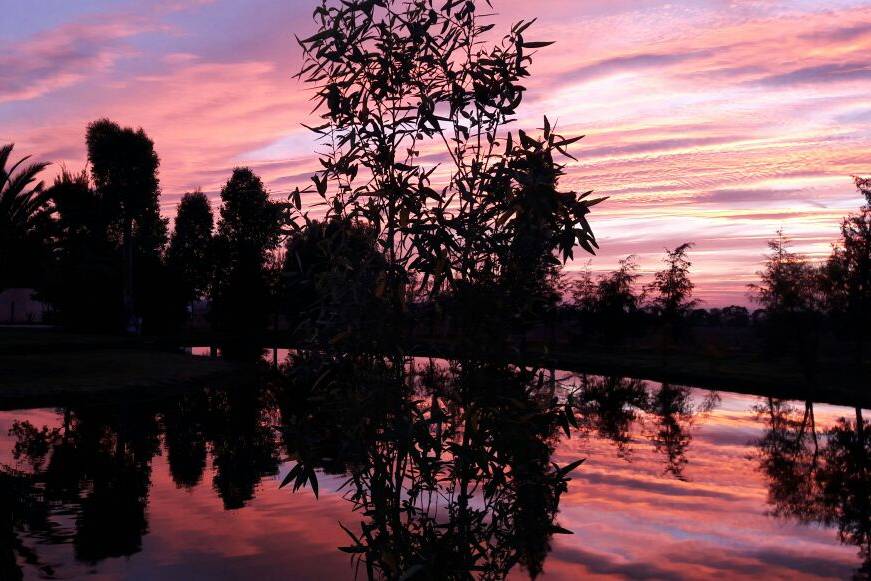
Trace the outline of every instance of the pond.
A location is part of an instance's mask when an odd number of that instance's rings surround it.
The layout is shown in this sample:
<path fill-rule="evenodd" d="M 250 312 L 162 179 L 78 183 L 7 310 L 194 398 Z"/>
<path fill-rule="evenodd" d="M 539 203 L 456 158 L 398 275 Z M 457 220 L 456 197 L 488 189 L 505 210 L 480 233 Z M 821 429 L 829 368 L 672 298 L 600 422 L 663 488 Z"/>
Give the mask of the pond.
<path fill-rule="evenodd" d="M 181 579 L 263 579 L 440 578 L 454 577 L 576 579 L 581 578 L 848 578 L 869 568 L 871 539 L 871 428 L 861 410 L 803 402 L 792 402 L 614 377 L 597 377 L 492 364 L 421 359 L 317 361 L 311 359 L 267 371 L 233 387 L 195 389 L 167 399 L 0 412 L 0 478 L 6 515 L 0 535 L 0 578 Z"/>

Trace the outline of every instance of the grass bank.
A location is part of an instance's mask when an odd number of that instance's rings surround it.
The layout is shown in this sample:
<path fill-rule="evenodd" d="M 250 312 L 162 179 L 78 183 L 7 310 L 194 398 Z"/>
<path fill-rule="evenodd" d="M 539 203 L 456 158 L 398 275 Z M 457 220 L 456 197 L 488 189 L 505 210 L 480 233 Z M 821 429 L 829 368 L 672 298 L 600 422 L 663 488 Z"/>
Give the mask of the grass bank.
<path fill-rule="evenodd" d="M 664 353 L 661 349 L 641 345 L 614 347 L 593 344 L 575 348 L 564 346 L 549 350 L 542 345 L 531 345 L 524 351 L 502 354 L 489 354 L 478 356 L 484 359 L 507 359 L 515 362 L 596 375 L 617 375 L 752 395 L 835 404 L 851 407 L 860 406 L 871 409 L 871 365 L 858 366 L 848 354 L 826 353 L 812 366 L 805 365 L 795 355 L 769 356 L 757 351 L 741 350 L 711 350 L 703 344 L 689 345 Z M 461 357 L 449 342 L 426 341 L 410 349 L 416 356 Z"/>
<path fill-rule="evenodd" d="M 48 330 L 15 329 L 0 329 L 0 409 L 62 405 L 68 401 L 103 400 L 112 397 L 158 397 L 169 392 L 214 381 L 225 381 L 234 374 L 235 367 L 228 362 L 163 350 L 135 338 L 71 334 Z"/>
<path fill-rule="evenodd" d="M 871 407 L 871 386 L 862 377 L 869 378 L 869 370 L 855 370 L 848 360 L 822 360 L 810 374 L 793 358 L 768 358 L 758 355 L 743 353 L 714 357 L 698 353 L 682 351 L 671 353 L 665 358 L 658 352 L 640 350 L 614 353 L 598 349 L 592 349 L 583 353 L 553 353 L 542 357 L 562 369 L 605 375 L 624 375 L 658 381 L 784 399 L 804 400 L 848 406 Z"/>

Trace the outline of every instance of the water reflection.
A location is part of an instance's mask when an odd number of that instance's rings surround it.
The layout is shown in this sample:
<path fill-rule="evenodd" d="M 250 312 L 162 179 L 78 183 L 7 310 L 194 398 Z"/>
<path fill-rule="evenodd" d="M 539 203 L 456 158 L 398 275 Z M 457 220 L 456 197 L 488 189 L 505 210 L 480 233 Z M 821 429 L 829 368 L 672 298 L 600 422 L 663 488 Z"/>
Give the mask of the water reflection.
<path fill-rule="evenodd" d="M 786 402 L 771 399 L 756 409 L 767 426 L 767 431 L 759 443 L 760 465 L 769 482 L 769 500 L 774 515 L 807 523 L 816 523 L 836 527 L 841 541 L 858 547 L 863 563 L 855 578 L 871 578 L 871 423 L 864 419 L 861 408 L 855 408 L 855 418 L 840 418 L 835 425 L 818 434 L 814 413 L 814 403 L 806 402 L 801 410 Z"/>
<path fill-rule="evenodd" d="M 617 377 L 594 377 L 582 376 L 574 401 L 583 419 L 582 428 L 612 442 L 619 456 L 628 459 L 631 455 L 631 443 L 634 436 L 640 435 L 654 444 L 655 450 L 663 456 L 664 471 L 680 479 L 684 479 L 684 469 L 689 461 L 687 455 L 692 439 L 692 428 L 697 416 L 707 414 L 718 404 L 719 398 L 716 392 L 709 392 L 699 403 L 693 400 L 690 388 L 665 383 L 656 388 L 650 388 L 646 382 L 636 379 Z"/>
<path fill-rule="evenodd" d="M 31 412 L 8 424 L 9 435 L 0 451 L 0 504 L 4 525 L 0 531 L 0 579 L 19 579 L 24 571 L 46 577 L 69 576 L 70 562 L 48 547 L 71 547 L 73 560 L 90 568 L 144 551 L 154 525 L 154 487 L 163 477 L 187 497 L 209 489 L 227 514 L 245 513 L 260 495 L 274 491 L 298 513 L 303 505 L 330 507 L 334 532 L 317 530 L 353 564 L 346 574 L 367 578 L 454 578 L 458 577 L 503 578 L 512 571 L 538 577 L 554 558 L 557 572 L 568 562 L 564 547 L 580 550 L 597 540 L 581 529 L 584 490 L 595 490 L 596 458 L 582 465 L 582 459 L 607 448 L 628 467 L 640 456 L 657 459 L 661 479 L 692 490 L 695 426 L 708 422 L 720 399 L 683 386 L 655 385 L 624 378 L 583 376 L 493 363 L 352 357 L 326 359 L 310 354 L 296 354 L 293 362 L 276 370 L 267 364 L 256 380 L 228 389 L 201 389 L 164 401 L 75 407 L 58 410 L 56 421 Z M 871 516 L 868 422 L 860 414 L 818 427 L 812 403 L 799 408 L 771 399 L 756 406 L 756 418 L 764 430 L 755 443 L 755 461 L 766 480 L 772 515 L 836 528 L 843 543 L 858 546 L 868 574 Z M 281 554 L 260 555 L 271 571 Z M 322 505 L 325 491 L 346 506 Z M 213 530 L 215 544 L 226 531 Z M 312 519 L 314 514 L 303 509 L 301 519 Z M 218 556 L 213 574 L 222 572 Z M 295 553 L 293 545 L 278 550 Z M 620 502 L 617 488 L 612 505 Z"/>
<path fill-rule="evenodd" d="M 37 428 L 28 422 L 15 422 L 10 431 L 16 440 L 12 456 L 30 467 L 27 471 L 6 471 L 7 483 L 16 486 L 15 503 L 12 508 L 14 524 L 42 542 L 71 542 L 77 560 L 94 563 L 107 558 L 132 555 L 140 550 L 143 536 L 149 531 L 145 515 L 150 481 L 150 462 L 158 450 L 158 428 L 154 413 L 137 406 L 122 406 L 110 408 L 89 408 L 65 411 L 62 429 Z M 73 531 L 69 532 L 50 517 L 53 506 L 63 506 L 62 513 L 75 518 Z M 29 560 L 38 562 L 35 554 Z"/>
<path fill-rule="evenodd" d="M 555 381 L 546 379 L 544 373 L 516 367 L 464 362 L 442 371 L 432 363 L 422 370 L 408 369 L 405 361 L 360 358 L 318 362 L 320 388 L 313 394 L 311 376 L 292 377 L 288 392 L 294 403 L 282 408 L 289 453 L 299 461 L 284 481 L 298 486 L 316 482 L 315 467 L 348 473 L 345 497 L 364 518 L 359 528 L 345 528 L 350 542 L 342 550 L 355 555 L 368 578 L 396 578 L 411 574 L 437 579 L 464 577 L 472 571 L 487 579 L 502 578 L 518 563 L 534 577 L 541 572 L 552 534 L 568 532 L 555 522 L 560 496 L 567 490 L 568 475 L 580 462 L 561 467 L 550 462 L 560 426 L 577 425 L 573 408 L 558 402 Z M 312 369 L 312 365 L 294 365 L 293 369 Z"/>

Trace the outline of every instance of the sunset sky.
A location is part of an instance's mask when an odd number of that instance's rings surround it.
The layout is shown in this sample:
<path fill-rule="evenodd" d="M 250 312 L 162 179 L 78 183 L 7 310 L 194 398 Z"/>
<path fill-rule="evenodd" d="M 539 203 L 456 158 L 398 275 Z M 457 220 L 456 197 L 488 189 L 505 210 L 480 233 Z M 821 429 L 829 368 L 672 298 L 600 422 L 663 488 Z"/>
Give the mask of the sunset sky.
<path fill-rule="evenodd" d="M 843 215 L 860 204 L 849 175 L 871 173 L 871 2 L 842 0 L 697 0 L 681 2 L 610 0 L 492 0 L 502 29 L 522 18 L 540 17 L 528 39 L 559 41 L 538 53 L 516 128 L 536 129 L 545 113 L 566 133 L 588 135 L 571 150 L 580 160 L 570 165 L 565 188 L 593 189 L 612 198 L 596 208 L 591 221 L 603 250 L 591 263 L 595 270 L 610 269 L 621 255 L 637 254 L 645 271 L 656 269 L 663 249 L 690 240 L 697 243 L 692 256 L 699 295 L 711 306 L 747 302 L 745 285 L 756 277 L 768 238 L 780 227 L 799 242 L 799 250 L 820 256 L 826 253 Z M 311 33 L 314 0 L 0 0 L 0 142 L 16 142 L 16 152 L 76 169 L 85 166 L 84 133 L 87 122 L 105 115 L 125 125 L 142 126 L 154 140 L 160 157 L 163 213 L 171 217 L 182 193 L 199 187 L 214 197 L 235 165 L 251 165 L 279 199 L 317 167 L 312 136 L 299 123 L 309 121 L 309 90 L 292 77 L 301 61 L 293 35 Z M 581 269 L 587 257 L 580 257 L 569 269 Z"/>

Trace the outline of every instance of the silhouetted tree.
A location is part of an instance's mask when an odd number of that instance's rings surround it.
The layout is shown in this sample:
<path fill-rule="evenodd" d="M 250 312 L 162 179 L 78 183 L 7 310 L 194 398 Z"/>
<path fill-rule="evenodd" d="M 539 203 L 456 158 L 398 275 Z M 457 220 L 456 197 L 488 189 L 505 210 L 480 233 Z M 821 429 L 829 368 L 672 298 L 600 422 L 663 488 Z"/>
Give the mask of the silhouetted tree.
<path fill-rule="evenodd" d="M 160 192 L 157 174 L 159 162 L 153 143 L 142 129 L 123 128 L 108 119 L 101 119 L 88 125 L 86 142 L 94 187 L 109 218 L 110 233 L 119 239 L 123 260 L 123 294 L 122 299 L 124 328 L 129 331 L 138 328 L 136 317 L 146 311 L 151 311 L 148 305 L 136 303 L 155 299 L 152 285 L 166 239 L 167 221 L 160 217 L 158 200 Z M 134 277 L 134 270 L 143 270 Z"/>
<path fill-rule="evenodd" d="M 363 219 L 373 227 L 388 264 L 386 276 L 386 297 L 422 296 L 430 299 L 446 292 L 462 294 L 478 284 L 484 289 L 463 296 L 456 303 L 489 310 L 496 289 L 515 295 L 532 292 L 518 287 L 531 284 L 537 288 L 547 279 L 556 253 L 564 260 L 571 256 L 576 243 L 591 253 L 596 244 L 586 217 L 595 201 L 588 198 L 589 193 L 560 192 L 555 188 L 564 168 L 553 159 L 581 137 L 565 138 L 555 133 L 546 118 L 541 139 L 519 131 L 516 140 L 501 130 L 514 116 L 526 89 L 519 82 L 528 75 L 532 52 L 551 43 L 527 41 L 523 35 L 532 22 L 518 22 L 500 44 L 485 43 L 485 34 L 493 25 L 481 23 L 475 2 L 449 2 L 437 11 L 428 0 L 389 0 L 377 6 L 372 2 L 324 2 L 313 14 L 319 30 L 300 42 L 305 56 L 300 76 L 317 86 L 315 99 L 325 124 L 313 129 L 327 145 L 320 161 L 325 168 L 313 177 L 315 191 L 327 201 L 327 219 Z M 445 186 L 435 190 L 431 177 L 440 164 L 428 162 L 420 153 L 440 159 L 434 147 L 450 160 Z M 462 314 L 472 324 L 480 314 L 473 309 Z M 400 300 L 393 307 L 398 314 L 404 311 Z M 535 296 L 522 297 L 531 305 Z M 299 191 L 294 196 L 298 208 Z"/>
<path fill-rule="evenodd" d="M 488 185 L 489 193 L 498 200 L 508 200 L 511 208 L 509 233 L 511 237 L 497 255 L 500 291 L 505 295 L 505 312 L 513 315 L 517 322 L 515 330 L 522 333 L 526 323 L 540 319 L 543 314 L 553 310 L 561 298 L 559 270 L 562 263 L 555 253 L 560 252 L 564 260 L 573 256 L 572 248 L 576 240 L 591 253 L 596 244 L 584 217 L 589 207 L 602 200 L 575 203 L 574 193 L 559 192 L 558 183 L 564 172 L 564 166 L 554 161 L 554 142 L 560 140 L 545 117 L 543 141 L 535 140 L 520 132 L 520 141 L 496 167 L 497 171 Z M 575 230 L 568 222 L 575 216 L 581 227 Z"/>
<path fill-rule="evenodd" d="M 688 242 L 678 246 L 672 250 L 666 249 L 666 254 L 662 261 L 665 265 L 664 269 L 656 272 L 652 281 L 644 287 L 644 295 L 649 298 L 649 306 L 652 312 L 657 315 L 664 326 L 662 338 L 663 357 L 667 357 L 668 350 L 674 342 L 680 339 L 684 331 L 686 315 L 699 303 L 691 297 L 694 287 L 689 272 L 691 263 L 686 255 L 693 244 Z"/>
<path fill-rule="evenodd" d="M 841 331 L 855 340 L 857 346 L 856 353 L 857 359 L 862 357 L 868 331 L 871 326 L 871 180 L 856 177 L 854 183 L 866 201 L 858 213 L 847 216 L 841 224 L 841 241 L 833 249 L 832 255 L 824 266 L 823 273 L 824 296 L 827 309 L 837 320 Z"/>
<path fill-rule="evenodd" d="M 14 143 L 0 147 L 0 290 L 13 286 L 38 286 L 50 261 L 53 205 L 42 181 L 36 182 L 38 176 L 49 163 L 37 163 L 23 166 L 30 156 L 26 156 L 10 166 Z"/>
<path fill-rule="evenodd" d="M 780 229 L 776 238 L 767 242 L 771 252 L 766 258 L 765 270 L 758 273 L 761 279 L 761 283 L 749 285 L 754 294 L 754 298 L 768 311 L 769 316 L 784 314 L 800 313 L 813 311 L 816 307 L 815 285 L 814 281 L 815 273 L 805 257 L 790 250 L 791 242 Z"/>
<path fill-rule="evenodd" d="M 592 303 L 594 311 L 593 319 L 597 331 L 609 342 L 622 340 L 637 323 L 635 319 L 639 309 L 640 298 L 635 289 L 636 282 L 640 278 L 636 257 L 631 255 L 619 261 L 617 269 L 609 273 L 600 276 L 596 283 Z"/>
<path fill-rule="evenodd" d="M 819 278 L 818 272 L 805 257 L 790 250 L 791 241 L 779 230 L 776 238 L 768 242 L 771 253 L 767 256 L 764 270 L 758 273 L 761 279 L 760 283 L 748 285 L 754 298 L 766 311 L 766 322 L 769 332 L 769 349 L 782 350 L 796 345 L 803 364 L 812 365 L 816 358 L 817 322 Z"/>
<path fill-rule="evenodd" d="M 693 308 L 699 301 L 691 299 L 695 284 L 690 279 L 689 271 L 691 266 L 687 254 L 694 244 L 688 242 L 680 245 L 672 250 L 666 250 L 666 255 L 663 260 L 666 268 L 655 273 L 653 281 L 645 287 L 645 291 L 652 297 L 650 301 L 654 311 L 658 313 L 666 323 L 673 327 L 677 326 L 689 310 Z"/>
<path fill-rule="evenodd" d="M 721 311 L 721 318 L 724 325 L 728 327 L 745 327 L 749 325 L 750 321 L 750 314 L 747 308 L 742 306 L 731 305 L 723 308 Z"/>
<path fill-rule="evenodd" d="M 614 271 L 600 278 L 597 285 L 597 309 L 601 312 L 618 314 L 619 313 L 626 314 L 631 313 L 638 308 L 639 298 L 635 290 L 634 285 L 640 276 L 637 272 L 638 266 L 634 256 L 629 256 L 620 260 L 618 268 Z"/>
<path fill-rule="evenodd" d="M 221 191 L 222 203 L 214 247 L 216 271 L 212 293 L 212 314 L 215 327 L 233 338 L 249 340 L 255 338 L 265 330 L 271 301 L 267 267 L 273 250 L 278 246 L 281 229 L 282 206 L 270 200 L 261 180 L 248 168 L 236 168 Z"/>
<path fill-rule="evenodd" d="M 378 246 L 374 229 L 362 223 L 335 219 L 326 222 L 312 221 L 288 237 L 283 267 L 285 310 L 299 337 L 310 340 L 328 341 L 341 333 L 369 334 L 374 344 L 384 337 L 375 336 L 381 327 L 396 327 L 387 324 L 386 319 L 394 314 L 389 310 L 386 283 L 386 261 Z"/>
<path fill-rule="evenodd" d="M 57 210 L 57 267 L 52 272 L 44 295 L 59 309 L 60 319 L 69 329 L 116 330 L 121 319 L 121 257 L 114 242 L 110 238 L 110 216 L 99 196 L 91 187 L 85 170 L 76 175 L 64 168 L 47 192 Z"/>
<path fill-rule="evenodd" d="M 585 267 L 569 285 L 569 291 L 573 307 L 582 313 L 587 314 L 591 314 L 595 312 L 597 307 L 597 286 L 590 267 L 590 262 L 587 262 Z"/>
<path fill-rule="evenodd" d="M 212 235 L 213 225 L 213 214 L 207 197 L 200 191 L 185 194 L 178 206 L 174 228 L 166 254 L 166 264 L 179 301 L 177 308 L 181 308 L 205 296 L 209 289 L 214 272 Z"/>

